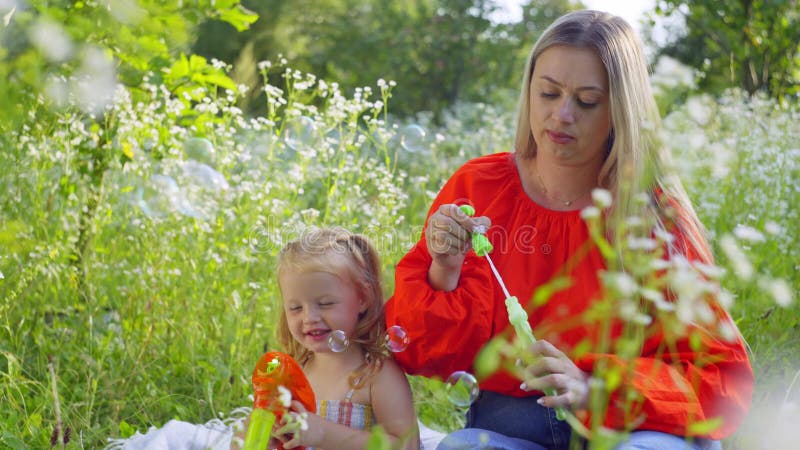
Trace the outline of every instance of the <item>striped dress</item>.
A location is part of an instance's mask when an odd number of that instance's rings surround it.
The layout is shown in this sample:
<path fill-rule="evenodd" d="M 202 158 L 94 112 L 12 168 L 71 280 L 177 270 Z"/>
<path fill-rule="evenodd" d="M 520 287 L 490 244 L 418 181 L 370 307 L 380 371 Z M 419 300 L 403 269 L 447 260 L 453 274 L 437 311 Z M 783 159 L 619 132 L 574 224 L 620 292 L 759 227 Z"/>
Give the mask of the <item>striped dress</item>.
<path fill-rule="evenodd" d="M 352 402 L 354 390 L 352 389 L 347 392 L 344 400 L 319 400 L 317 403 L 317 414 L 329 421 L 347 426 L 354 429 L 368 430 L 376 421 L 371 405 Z"/>

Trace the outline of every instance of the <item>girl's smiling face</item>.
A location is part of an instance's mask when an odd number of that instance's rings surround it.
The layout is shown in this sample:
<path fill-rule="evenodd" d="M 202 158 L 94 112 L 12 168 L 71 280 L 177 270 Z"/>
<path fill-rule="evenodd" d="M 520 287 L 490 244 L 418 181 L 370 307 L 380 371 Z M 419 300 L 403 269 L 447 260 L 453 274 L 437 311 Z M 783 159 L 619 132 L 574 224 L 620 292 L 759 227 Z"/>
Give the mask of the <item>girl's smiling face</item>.
<path fill-rule="evenodd" d="M 366 303 L 361 299 L 353 283 L 332 273 L 321 271 L 307 271 L 299 272 L 287 271 L 280 274 L 278 280 L 283 299 L 284 308 L 289 330 L 293 338 L 311 352 L 331 352 L 327 341 L 332 331 L 341 330 L 349 337 L 353 335 L 361 313 L 366 310 Z"/>
<path fill-rule="evenodd" d="M 562 163 L 572 165 L 582 165 L 588 163 L 601 164 L 605 157 L 605 152 L 611 129 L 611 122 L 607 71 L 594 50 L 558 45 L 546 49 L 536 60 L 530 87 L 530 125 L 537 148 Z"/>

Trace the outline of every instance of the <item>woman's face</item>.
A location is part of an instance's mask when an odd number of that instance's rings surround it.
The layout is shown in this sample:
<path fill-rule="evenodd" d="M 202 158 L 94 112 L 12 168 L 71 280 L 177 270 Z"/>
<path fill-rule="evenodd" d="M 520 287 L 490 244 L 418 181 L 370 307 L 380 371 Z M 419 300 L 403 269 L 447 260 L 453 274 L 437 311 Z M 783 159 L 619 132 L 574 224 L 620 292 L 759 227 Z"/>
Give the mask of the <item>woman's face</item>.
<path fill-rule="evenodd" d="M 607 73 L 602 62 L 593 50 L 559 45 L 548 48 L 537 58 L 530 85 L 530 125 L 538 152 L 543 152 L 564 164 L 576 166 L 590 164 L 602 165 L 611 128 L 608 81 Z"/>

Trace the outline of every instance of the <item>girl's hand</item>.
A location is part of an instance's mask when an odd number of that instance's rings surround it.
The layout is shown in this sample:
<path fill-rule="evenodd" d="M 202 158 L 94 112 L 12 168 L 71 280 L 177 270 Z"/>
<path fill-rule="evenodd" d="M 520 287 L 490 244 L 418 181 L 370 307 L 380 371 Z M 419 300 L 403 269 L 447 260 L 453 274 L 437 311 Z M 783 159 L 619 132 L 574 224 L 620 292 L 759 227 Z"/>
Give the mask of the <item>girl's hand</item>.
<path fill-rule="evenodd" d="M 282 442 L 285 449 L 290 449 L 301 446 L 310 447 L 318 447 L 323 438 L 323 428 L 320 422 L 325 420 L 313 413 L 308 413 L 304 406 L 298 401 L 292 401 L 290 411 L 284 415 L 278 428 L 275 433 L 276 437 Z"/>
<path fill-rule="evenodd" d="M 536 357 L 535 362 L 524 368 L 524 381 L 520 387 L 524 391 L 544 391 L 550 389 L 556 390 L 557 396 L 543 396 L 537 401 L 542 405 L 549 408 L 564 407 L 576 410 L 585 408 L 588 402 L 589 392 L 588 375 L 582 371 L 562 352 L 545 340 L 539 340 L 529 347 L 530 352 Z"/>

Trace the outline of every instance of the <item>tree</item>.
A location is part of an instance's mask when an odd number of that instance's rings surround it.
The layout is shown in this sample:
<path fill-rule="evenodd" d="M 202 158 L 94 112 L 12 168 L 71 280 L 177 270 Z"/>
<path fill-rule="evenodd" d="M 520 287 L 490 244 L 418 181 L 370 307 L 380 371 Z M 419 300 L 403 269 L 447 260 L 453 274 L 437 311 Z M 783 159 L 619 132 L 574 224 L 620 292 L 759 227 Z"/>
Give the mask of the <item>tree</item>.
<path fill-rule="evenodd" d="M 425 0 L 403 1 L 368 0 L 296 0 L 289 8 L 280 0 L 250 0 L 243 3 L 262 17 L 251 29 L 230 39 L 220 39 L 220 33 L 229 26 L 212 21 L 201 26 L 194 49 L 197 53 L 235 64 L 238 81 L 255 86 L 258 80 L 254 77 L 256 61 L 275 61 L 280 53 L 287 58 L 293 68 L 310 72 L 329 81 L 336 81 L 346 90 L 373 84 L 380 78 L 397 81 L 399 87 L 393 91 L 392 110 L 394 114 L 407 115 L 422 111 L 438 113 L 458 100 L 493 102 L 517 89 L 525 59 L 534 39 L 557 16 L 581 5 L 567 0 L 530 1 L 524 5 L 525 21 L 510 24 L 493 22 L 490 18 L 498 3 L 492 0 Z M 253 92 L 251 98 L 258 99 L 253 105 L 260 107 L 259 92 Z M 272 83 L 280 84 L 276 73 Z M 253 113 L 258 109 L 245 107 Z"/>
<path fill-rule="evenodd" d="M 663 16 L 677 14 L 685 19 L 686 30 L 684 35 L 676 39 L 661 49 L 660 53 L 673 57 L 690 66 L 700 70 L 704 75 L 699 84 L 699 88 L 718 92 L 730 87 L 740 87 L 749 93 L 764 92 L 776 98 L 794 95 L 800 92 L 800 11 L 796 0 L 659 0 L 656 5 L 656 13 Z"/>

